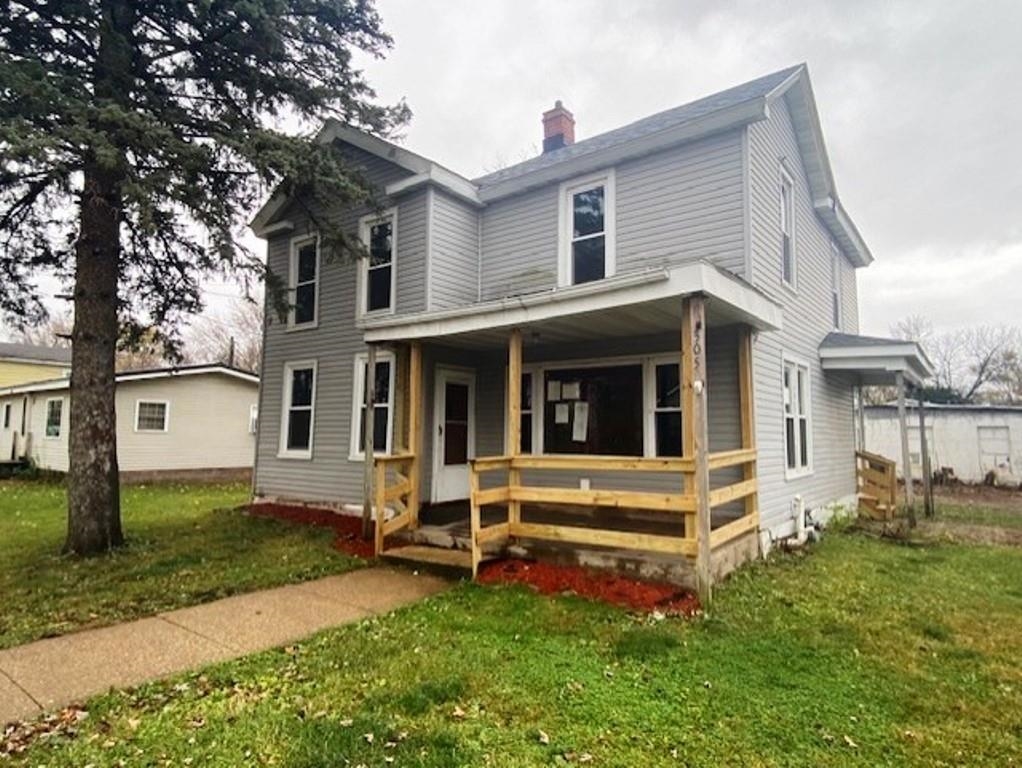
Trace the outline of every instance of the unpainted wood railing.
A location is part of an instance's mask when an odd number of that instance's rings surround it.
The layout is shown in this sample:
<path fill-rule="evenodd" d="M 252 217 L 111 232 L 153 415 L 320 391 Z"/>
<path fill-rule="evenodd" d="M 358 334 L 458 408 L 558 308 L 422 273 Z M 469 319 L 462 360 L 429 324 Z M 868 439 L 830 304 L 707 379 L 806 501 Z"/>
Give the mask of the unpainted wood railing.
<path fill-rule="evenodd" d="M 896 465 L 894 461 L 880 455 L 864 451 L 856 451 L 857 485 L 860 513 L 875 519 L 889 520 L 893 518 L 897 507 L 897 490 Z"/>
<path fill-rule="evenodd" d="M 375 476 L 373 484 L 375 519 L 375 552 L 378 557 L 384 551 L 385 537 L 414 523 L 416 511 L 418 507 L 418 458 L 412 453 L 402 453 L 393 455 L 376 457 L 374 467 Z M 385 520 L 387 507 L 393 508 L 397 514 L 389 520 Z"/>
<path fill-rule="evenodd" d="M 514 537 L 672 554 L 693 558 L 697 555 L 696 523 L 698 497 L 688 489 L 694 488 L 695 461 L 688 458 L 657 458 L 578 455 L 521 455 L 473 459 L 470 468 L 470 512 L 473 575 L 477 572 L 484 545 Z M 678 536 L 651 534 L 585 526 L 571 526 L 521 521 L 521 503 L 623 508 L 657 512 L 678 518 Z M 671 493 L 605 489 L 585 489 L 521 484 L 521 471 L 537 471 L 670 473 L 679 478 L 679 489 L 684 488 L 684 492 Z M 755 475 L 754 471 L 744 473 L 745 480 L 709 491 L 709 509 L 746 498 L 754 499 L 757 492 Z M 758 517 L 753 504 L 750 512 L 711 533 L 711 547 L 717 547 L 757 527 Z M 741 449 L 709 455 L 710 471 L 739 466 L 755 467 L 756 449 Z M 508 513 L 505 521 L 483 527 L 481 508 L 494 505 L 505 505 Z M 482 488 L 481 476 L 495 472 L 505 473 L 505 482 L 492 487 Z"/>

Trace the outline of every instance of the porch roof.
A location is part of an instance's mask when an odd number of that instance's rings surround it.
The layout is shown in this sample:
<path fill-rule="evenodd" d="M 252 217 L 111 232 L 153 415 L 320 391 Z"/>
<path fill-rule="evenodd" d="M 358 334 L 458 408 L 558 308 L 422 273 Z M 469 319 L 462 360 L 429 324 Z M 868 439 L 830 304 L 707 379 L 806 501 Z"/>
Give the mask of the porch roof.
<path fill-rule="evenodd" d="M 363 320 L 364 340 L 369 343 L 432 339 L 442 339 L 455 346 L 482 348 L 504 344 L 509 329 L 518 328 L 541 334 L 544 342 L 566 342 L 612 337 L 622 337 L 681 330 L 682 296 L 701 295 L 707 298 L 707 324 L 712 325 L 746 323 L 759 330 L 779 330 L 782 325 L 782 310 L 776 303 L 741 279 L 708 263 L 697 262 L 676 267 L 662 268 L 621 275 L 580 285 L 481 302 L 458 308 Z"/>
<path fill-rule="evenodd" d="M 934 366 L 917 342 L 898 339 L 864 336 L 834 332 L 828 335 L 819 346 L 819 354 L 822 368 L 826 371 L 839 371 L 858 375 L 863 384 L 886 386 L 896 384 L 896 375 L 900 372 L 908 383 L 918 386 L 934 374 Z"/>

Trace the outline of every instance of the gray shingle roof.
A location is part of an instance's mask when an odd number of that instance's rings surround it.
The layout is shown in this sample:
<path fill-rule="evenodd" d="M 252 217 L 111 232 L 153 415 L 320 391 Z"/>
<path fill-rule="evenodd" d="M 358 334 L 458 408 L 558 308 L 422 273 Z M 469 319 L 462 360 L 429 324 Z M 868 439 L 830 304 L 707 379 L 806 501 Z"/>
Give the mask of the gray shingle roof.
<path fill-rule="evenodd" d="M 903 344 L 913 344 L 911 340 L 856 335 L 837 332 L 832 332 L 826 336 L 820 346 L 830 348 L 853 347 L 874 347 Z"/>
<path fill-rule="evenodd" d="M 680 106 L 650 116 L 627 125 L 539 156 L 478 178 L 473 181 L 481 188 L 522 176 L 567 160 L 599 152 L 608 148 L 663 131 L 723 109 L 730 108 L 751 100 L 765 96 L 780 85 L 804 65 L 799 64 Z"/>
<path fill-rule="evenodd" d="M 18 343 L 0 342 L 0 359 L 9 359 L 50 362 L 69 365 L 71 361 L 71 349 L 62 347 L 52 347 Z"/>

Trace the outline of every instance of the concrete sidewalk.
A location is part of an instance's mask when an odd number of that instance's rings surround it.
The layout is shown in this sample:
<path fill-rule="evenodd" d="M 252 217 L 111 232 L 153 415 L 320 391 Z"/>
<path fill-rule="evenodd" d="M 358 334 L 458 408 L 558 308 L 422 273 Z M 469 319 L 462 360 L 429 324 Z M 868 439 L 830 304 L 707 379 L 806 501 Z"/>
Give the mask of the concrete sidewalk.
<path fill-rule="evenodd" d="M 449 583 L 437 577 L 388 568 L 368 568 L 309 582 L 240 595 L 123 624 L 70 634 L 0 651 L 0 725 L 13 720 L 30 718 L 45 710 L 63 706 L 110 689 L 129 686 L 291 642 L 330 627 L 381 614 L 441 591 Z"/>

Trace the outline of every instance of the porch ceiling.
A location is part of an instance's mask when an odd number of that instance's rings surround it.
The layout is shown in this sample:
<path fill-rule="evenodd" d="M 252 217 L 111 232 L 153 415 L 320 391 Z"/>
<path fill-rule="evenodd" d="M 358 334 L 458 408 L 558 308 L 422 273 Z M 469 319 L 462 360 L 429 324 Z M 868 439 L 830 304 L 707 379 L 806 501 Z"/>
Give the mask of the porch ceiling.
<path fill-rule="evenodd" d="M 844 372 L 856 375 L 863 384 L 869 386 L 889 386 L 895 384 L 899 373 L 911 384 L 919 386 L 934 374 L 933 364 L 916 342 L 902 340 L 837 333 L 830 333 L 821 344 L 819 350 L 822 369 L 826 371 Z"/>
<path fill-rule="evenodd" d="M 681 331 L 682 297 L 699 294 L 707 298 L 707 322 L 709 326 L 746 323 L 760 330 L 776 330 L 781 328 L 782 314 L 780 307 L 758 291 L 738 278 L 709 264 L 699 263 L 624 275 L 586 284 L 474 304 L 466 307 L 369 320 L 363 325 L 365 341 L 371 343 L 425 339 L 442 339 L 449 345 L 470 348 L 490 348 L 505 344 L 508 332 L 515 327 L 537 336 L 545 343 L 560 343 Z"/>

